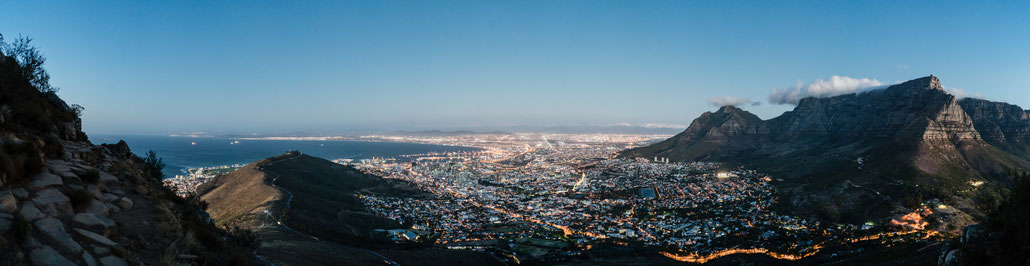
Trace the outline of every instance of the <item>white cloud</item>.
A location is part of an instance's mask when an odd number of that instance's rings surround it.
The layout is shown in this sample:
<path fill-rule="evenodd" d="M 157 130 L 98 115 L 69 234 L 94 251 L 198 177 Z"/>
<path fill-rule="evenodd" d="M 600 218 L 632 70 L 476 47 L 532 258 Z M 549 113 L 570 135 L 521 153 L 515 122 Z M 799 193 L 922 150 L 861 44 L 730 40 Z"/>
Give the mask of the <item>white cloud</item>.
<path fill-rule="evenodd" d="M 811 97 L 821 98 L 826 97 L 830 97 L 858 92 L 882 87 L 884 84 L 878 80 L 865 78 L 858 79 L 845 76 L 833 76 L 827 80 L 819 79 L 811 83 L 805 84 L 799 81 L 793 88 L 781 89 L 773 89 L 768 101 L 772 104 L 788 104 L 797 105 L 800 100 L 804 98 Z"/>
<path fill-rule="evenodd" d="M 971 94 L 968 92 L 962 89 L 958 88 L 947 88 L 946 91 L 950 94 L 954 96 L 958 99 L 968 98 L 972 98 L 983 99 L 984 97 L 983 95 L 979 93 Z"/>
<path fill-rule="evenodd" d="M 727 106 L 737 106 L 749 104 L 753 104 L 750 98 L 746 98 L 729 96 L 722 96 L 720 97 L 712 97 L 707 100 L 710 105 L 718 107 Z"/>

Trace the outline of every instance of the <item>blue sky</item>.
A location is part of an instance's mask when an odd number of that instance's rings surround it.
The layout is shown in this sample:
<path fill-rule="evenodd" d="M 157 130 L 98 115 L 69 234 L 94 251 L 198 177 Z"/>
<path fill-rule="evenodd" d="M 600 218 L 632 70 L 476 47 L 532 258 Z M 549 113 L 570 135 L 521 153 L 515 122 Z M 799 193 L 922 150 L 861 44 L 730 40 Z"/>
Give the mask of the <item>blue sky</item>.
<path fill-rule="evenodd" d="M 940 77 L 944 86 L 1030 109 L 1030 2 L 874 1 L 668 1 L 432 1 L 220 2 L 210 1 L 84 2 L 19 1 L 0 8 L 0 32 L 9 39 L 20 34 L 31 36 L 48 57 L 47 66 L 64 99 L 86 106 L 84 126 L 87 133 L 164 133 L 190 131 L 230 131 L 243 132 L 426 129 L 521 125 L 590 125 L 660 123 L 687 124 L 702 112 L 716 109 L 709 100 L 747 98 L 742 107 L 768 119 L 792 108 L 790 104 L 769 104 L 771 90 L 787 90 L 832 77 L 875 80 L 883 85 L 933 74 Z"/>

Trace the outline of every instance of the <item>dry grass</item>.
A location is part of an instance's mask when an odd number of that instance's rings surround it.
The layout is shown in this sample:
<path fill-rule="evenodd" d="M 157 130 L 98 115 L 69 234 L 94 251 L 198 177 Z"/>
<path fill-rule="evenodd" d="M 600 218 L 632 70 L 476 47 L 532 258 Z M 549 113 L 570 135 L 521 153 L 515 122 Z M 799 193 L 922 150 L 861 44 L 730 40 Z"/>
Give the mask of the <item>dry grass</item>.
<path fill-rule="evenodd" d="M 160 235 L 169 235 L 181 230 L 181 222 L 171 209 L 168 203 L 164 201 L 159 201 L 155 206 L 155 218 L 158 222 L 156 226 L 157 233 Z"/>
<path fill-rule="evenodd" d="M 224 224 L 229 221 L 251 218 L 247 214 L 258 213 L 265 208 L 267 203 L 284 198 L 284 195 L 279 190 L 265 184 L 266 174 L 255 169 L 252 164 L 231 173 L 217 178 L 211 183 L 215 188 L 201 195 L 200 199 L 209 203 L 207 211 L 216 219 L 216 224 Z"/>

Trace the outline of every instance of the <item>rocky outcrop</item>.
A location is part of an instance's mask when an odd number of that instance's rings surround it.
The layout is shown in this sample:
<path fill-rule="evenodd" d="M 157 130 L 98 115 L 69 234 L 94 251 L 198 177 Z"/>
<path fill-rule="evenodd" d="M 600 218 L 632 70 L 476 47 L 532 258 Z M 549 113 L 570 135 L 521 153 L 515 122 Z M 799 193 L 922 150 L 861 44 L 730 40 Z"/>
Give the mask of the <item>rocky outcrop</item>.
<path fill-rule="evenodd" d="M 244 264 L 254 255 L 250 251 L 228 238 L 226 233 L 207 221 L 187 220 L 185 213 L 203 212 L 196 204 L 188 202 L 162 187 L 159 177 L 144 174 L 147 165 L 131 151 L 125 141 L 109 145 L 93 145 L 81 130 L 80 107 L 67 104 L 52 91 L 38 88 L 23 75 L 25 69 L 12 56 L 0 54 L 0 265 L 163 265 L 187 263 L 209 265 L 228 265 L 231 257 Z M 207 236 L 205 247 L 194 241 L 183 241 Z M 178 259 L 181 255 L 192 259 Z"/>
<path fill-rule="evenodd" d="M 54 218 L 47 218 L 36 221 L 33 226 L 39 231 L 44 238 L 52 242 L 56 243 L 58 248 L 70 254 L 79 254 L 82 250 L 82 246 L 72 239 L 70 234 L 66 231 L 62 222 Z"/>
<path fill-rule="evenodd" d="M 179 220 L 183 215 L 177 213 L 181 207 L 176 207 L 174 194 L 162 188 L 156 180 L 144 176 L 138 158 L 123 145 L 94 146 L 87 142 L 64 141 L 64 155 L 57 158 L 47 158 L 41 173 L 35 174 L 23 183 L 0 186 L 0 265 L 127 265 L 129 261 L 135 264 L 162 264 L 176 261 L 178 256 L 189 253 L 167 251 L 178 249 L 179 241 L 187 233 Z M 226 263 L 226 258 L 206 256 L 201 261 L 218 262 Z M 195 227 L 191 230 L 216 230 L 213 224 L 207 224 L 211 227 Z M 96 180 L 88 182 L 81 176 L 94 173 Z M 12 235 L 18 225 L 25 233 L 19 236 Z M 191 213 L 203 210 L 189 209 Z"/>

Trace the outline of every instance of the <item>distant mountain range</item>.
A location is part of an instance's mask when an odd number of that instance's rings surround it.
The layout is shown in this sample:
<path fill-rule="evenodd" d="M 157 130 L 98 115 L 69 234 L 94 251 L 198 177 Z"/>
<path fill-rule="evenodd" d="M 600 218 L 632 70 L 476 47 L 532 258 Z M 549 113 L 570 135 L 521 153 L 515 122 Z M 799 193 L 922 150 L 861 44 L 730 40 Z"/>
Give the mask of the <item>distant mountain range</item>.
<path fill-rule="evenodd" d="M 420 131 L 396 131 L 384 134 L 388 135 L 403 136 L 449 136 L 472 135 L 508 135 L 513 134 L 509 132 L 499 131 L 481 131 L 459 130 L 452 131 L 434 130 L 422 130 Z"/>
<path fill-rule="evenodd" d="M 887 215 L 904 199 L 971 197 L 959 192 L 969 190 L 973 181 L 985 181 L 988 185 L 1007 186 L 1011 181 L 1006 173 L 1010 169 L 1030 169 L 1030 112 L 1014 105 L 972 98 L 958 99 L 944 91 L 938 77 L 928 76 L 877 90 L 826 98 L 804 98 L 793 110 L 768 120 L 763 120 L 753 114 L 732 106 L 721 107 L 718 111 L 704 113 L 683 132 L 657 144 L 624 151 L 622 157 L 667 157 L 674 161 L 717 161 L 766 171 L 783 180 L 777 183 L 787 205 L 802 212 L 854 221 Z"/>

